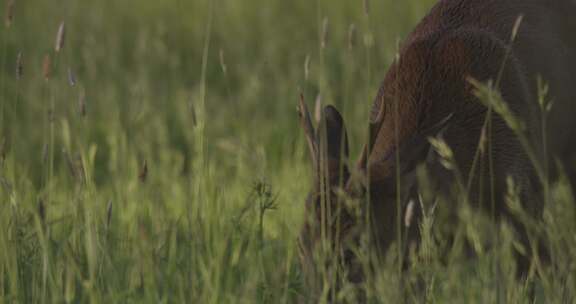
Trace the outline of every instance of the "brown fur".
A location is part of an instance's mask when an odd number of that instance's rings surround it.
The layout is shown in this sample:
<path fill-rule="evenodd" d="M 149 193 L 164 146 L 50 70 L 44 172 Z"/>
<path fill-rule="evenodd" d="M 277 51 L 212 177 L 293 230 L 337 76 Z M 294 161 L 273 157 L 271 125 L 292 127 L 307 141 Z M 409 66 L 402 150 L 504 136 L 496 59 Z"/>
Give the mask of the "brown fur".
<path fill-rule="evenodd" d="M 402 210 L 397 210 L 396 196 L 406 198 L 413 194 L 417 186 L 411 177 L 417 164 L 426 161 L 430 155 L 426 137 L 442 132 L 442 137 L 453 150 L 457 166 L 465 180 L 471 178 L 470 201 L 499 217 L 504 216 L 515 222 L 510 216 L 504 201 L 507 177 L 511 175 L 519 186 L 524 206 L 536 216 L 541 210 L 540 184 L 525 152 L 518 139 L 501 118 L 493 117 L 491 131 L 488 135 L 495 174 L 489 175 L 487 152 L 480 159 L 480 168 L 471 176 L 472 162 L 478 146 L 487 110 L 475 97 L 469 77 L 485 82 L 499 79 L 498 88 L 512 112 L 525 122 L 531 143 L 535 147 L 541 146 L 540 114 L 537 102 L 536 76 L 539 75 L 550 84 L 550 96 L 554 101 L 548 132 L 549 154 L 560 158 L 569 169 L 574 165 L 571 161 L 575 147 L 576 129 L 573 122 L 576 109 L 576 61 L 576 25 L 574 16 L 576 5 L 570 0 L 440 0 L 401 46 L 398 59 L 390 67 L 373 105 L 370 124 L 370 138 L 358 163 L 358 169 L 365 178 L 360 193 L 369 193 L 370 201 L 363 208 L 371 212 L 375 245 L 380 253 L 384 253 L 397 236 L 397 214 L 404 214 L 406 205 L 403 200 Z M 338 113 L 331 109 L 326 115 L 329 122 L 325 130 L 328 141 L 327 154 L 330 168 L 342 167 L 346 174 L 330 174 L 339 170 L 329 170 L 317 176 L 325 176 L 329 183 L 316 182 L 315 190 L 307 205 L 317 206 L 323 194 L 333 209 L 338 208 L 334 187 L 347 184 L 346 189 L 351 196 L 358 196 L 357 184 L 349 175 L 341 153 L 329 152 L 347 144 L 341 144 L 344 125 Z M 455 176 L 437 165 L 432 164 L 431 174 L 440 193 L 449 192 Z M 361 224 L 346 212 L 342 211 L 347 222 L 338 224 L 346 227 Z M 511 36 L 514 25 L 520 15 L 524 16 L 516 38 L 512 43 Z M 412 225 L 409 231 L 401 231 L 410 238 L 419 239 L 417 225 Z M 313 223 L 308 222 L 302 236 L 309 241 L 314 232 L 310 228 Z M 336 233 L 331 235 L 333 247 L 342 244 L 335 239 L 347 237 Z M 398 171 L 403 184 L 402 193 L 397 193 L 396 184 Z M 313 250 L 313 244 L 307 242 L 304 258 Z M 437 130 L 433 126 L 447 118 L 451 118 Z M 541 149 L 537 149 L 539 161 L 545 162 Z M 488 206 L 493 197 L 496 206 Z M 341 248 L 336 248 L 336 252 L 346 252 Z M 521 269 L 528 265 L 521 261 Z"/>

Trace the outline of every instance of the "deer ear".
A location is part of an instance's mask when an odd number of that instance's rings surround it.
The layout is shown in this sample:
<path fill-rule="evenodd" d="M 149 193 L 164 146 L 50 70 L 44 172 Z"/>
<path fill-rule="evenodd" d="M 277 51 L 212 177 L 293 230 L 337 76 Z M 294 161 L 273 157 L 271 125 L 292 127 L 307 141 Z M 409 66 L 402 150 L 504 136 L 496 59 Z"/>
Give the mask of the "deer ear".
<path fill-rule="evenodd" d="M 349 154 L 349 149 L 346 129 L 343 118 L 334 106 L 329 105 L 324 108 L 324 112 L 326 127 L 326 148 L 328 157 L 333 159 L 340 160 L 348 158 Z"/>
<path fill-rule="evenodd" d="M 329 105 L 324 108 L 324 117 L 322 123 L 321 133 L 319 137 L 322 155 L 321 156 L 321 168 L 322 174 L 332 186 L 345 184 L 349 176 L 349 171 L 346 163 L 349 155 L 349 149 L 346 129 L 343 118 L 335 107 Z"/>

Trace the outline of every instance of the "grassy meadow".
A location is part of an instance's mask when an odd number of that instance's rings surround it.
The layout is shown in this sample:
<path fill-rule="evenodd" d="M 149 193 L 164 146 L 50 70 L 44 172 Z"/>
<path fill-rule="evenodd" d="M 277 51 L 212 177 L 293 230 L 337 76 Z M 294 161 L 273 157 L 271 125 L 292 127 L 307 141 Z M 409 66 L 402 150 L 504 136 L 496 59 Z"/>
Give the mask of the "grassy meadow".
<path fill-rule="evenodd" d="M 0 303 L 297 303 L 311 301 L 300 271 L 296 241 L 303 220 L 304 200 L 311 185 L 312 173 L 295 109 L 301 91 L 311 106 L 319 95 L 324 104 L 334 104 L 342 111 L 350 133 L 352 156 L 358 154 L 365 137 L 370 105 L 401 40 L 433 4 L 433 0 L 376 1 L 304 0 L 179 0 L 17 1 L 2 0 L 0 35 Z M 423 226 L 425 258 L 417 259 L 408 275 L 423 279 L 423 289 L 413 293 L 402 286 L 393 256 L 366 288 L 369 303 L 423 302 L 436 303 L 527 303 L 532 285 L 515 280 L 511 249 L 517 245 L 507 224 L 494 225 L 465 208 L 458 231 L 478 244 L 497 235 L 501 246 L 475 246 L 479 258 L 470 261 L 456 256 L 441 260 L 442 238 Z M 566 182 L 554 182 L 542 223 L 529 223 L 535 232 L 547 236 L 551 249 L 550 267 L 534 267 L 540 276 L 534 282 L 537 303 L 576 303 L 576 208 Z M 350 302 L 345 287 L 338 299 Z"/>

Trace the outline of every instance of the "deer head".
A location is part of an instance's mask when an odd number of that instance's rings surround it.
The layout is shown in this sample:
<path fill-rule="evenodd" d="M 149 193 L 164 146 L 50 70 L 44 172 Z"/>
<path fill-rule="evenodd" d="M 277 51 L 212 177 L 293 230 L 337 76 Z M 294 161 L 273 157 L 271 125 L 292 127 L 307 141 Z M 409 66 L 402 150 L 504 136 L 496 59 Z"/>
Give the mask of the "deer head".
<path fill-rule="evenodd" d="M 350 172 L 347 162 L 349 152 L 347 134 L 342 116 L 334 106 L 326 106 L 323 110 L 323 114 L 317 129 L 314 126 L 306 105 L 302 97 L 298 108 L 300 123 L 306 138 L 313 170 L 313 182 L 312 189 L 308 195 L 306 201 L 305 223 L 300 239 L 300 254 L 303 267 L 307 276 L 307 282 L 309 286 L 319 283 L 318 277 L 322 276 L 322 272 L 330 268 L 329 264 L 337 267 L 343 257 L 342 246 L 346 236 L 354 225 L 354 219 L 344 205 L 343 196 L 344 190 L 350 178 Z M 330 252 L 336 254 L 321 254 Z"/>
<path fill-rule="evenodd" d="M 419 233 L 416 223 L 419 213 L 414 202 L 416 196 L 416 167 L 422 160 L 430 159 L 431 151 L 428 137 L 437 135 L 445 128 L 452 115 L 407 139 L 397 148 L 377 159 L 366 162 L 371 145 L 367 145 L 359 162 L 352 172 L 348 165 L 349 152 L 347 134 L 343 118 L 335 107 L 326 105 L 316 130 L 303 98 L 301 98 L 298 109 L 301 125 L 307 142 L 314 175 L 312 189 L 306 200 L 305 225 L 300 237 L 300 252 L 302 265 L 307 276 L 308 286 L 316 286 L 322 279 L 322 272 L 337 281 L 343 279 L 353 283 L 362 282 L 364 275 L 363 266 L 357 261 L 354 251 L 358 249 L 359 239 L 365 233 L 376 240 L 369 245 L 379 247 L 375 252 L 384 252 L 397 235 L 397 220 L 400 219 L 402 233 L 413 238 Z M 338 273 L 338 269 L 345 269 L 345 274 Z M 400 206 L 401 218 L 397 217 Z M 377 129 L 373 124 L 370 129 Z"/>

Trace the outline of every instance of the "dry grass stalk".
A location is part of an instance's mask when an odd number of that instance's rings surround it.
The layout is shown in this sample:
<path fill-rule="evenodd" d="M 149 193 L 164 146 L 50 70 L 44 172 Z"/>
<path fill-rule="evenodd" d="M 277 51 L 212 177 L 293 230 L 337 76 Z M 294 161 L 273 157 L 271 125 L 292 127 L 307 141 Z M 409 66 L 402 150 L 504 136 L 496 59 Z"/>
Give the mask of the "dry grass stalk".
<path fill-rule="evenodd" d="M 487 135 L 487 126 L 484 126 L 481 130 L 481 132 L 479 142 L 479 150 L 482 155 L 484 155 L 486 151 L 487 147 L 488 138 Z"/>
<path fill-rule="evenodd" d="M 106 227 L 108 230 L 111 224 L 112 215 L 113 207 L 113 201 L 111 200 L 109 200 L 107 205 L 106 220 Z"/>
<path fill-rule="evenodd" d="M 85 117 L 86 115 L 86 96 L 85 89 L 81 89 L 80 92 L 78 103 L 79 113 L 81 117 Z"/>
<path fill-rule="evenodd" d="M 65 23 L 66 22 L 62 21 L 59 26 L 56 39 L 55 48 L 55 52 L 58 53 L 62 50 L 64 45 L 65 39 Z"/>
<path fill-rule="evenodd" d="M 144 160 L 139 174 L 139 179 L 142 183 L 146 182 L 148 174 L 148 169 L 147 162 L 148 161 Z"/>
<path fill-rule="evenodd" d="M 311 117 L 304 99 L 304 96 L 301 92 L 299 103 L 297 109 L 301 127 L 304 131 L 305 136 L 308 143 L 309 151 L 312 158 L 313 163 L 317 165 L 317 154 L 318 148 L 316 144 L 316 137 L 314 128 Z"/>
<path fill-rule="evenodd" d="M 304 75 L 306 82 L 309 78 L 310 70 L 310 55 L 306 55 L 306 57 L 304 63 Z"/>
<path fill-rule="evenodd" d="M 41 158 L 42 164 L 46 164 L 47 162 L 48 157 L 48 153 L 49 149 L 48 148 L 48 144 L 46 143 L 44 143 L 41 154 Z"/>
<path fill-rule="evenodd" d="M 356 44 L 356 28 L 355 24 L 351 24 L 349 27 L 348 34 L 348 46 L 349 50 L 352 50 Z"/>
<path fill-rule="evenodd" d="M 23 74 L 23 55 L 21 51 L 17 53 L 16 68 L 16 79 L 19 80 L 22 78 Z"/>
<path fill-rule="evenodd" d="M 40 219 L 42 225 L 44 228 L 46 221 L 46 206 L 44 201 L 41 197 L 38 201 L 38 207 L 37 205 L 38 211 L 38 215 Z"/>
<path fill-rule="evenodd" d="M 55 120 L 55 113 L 53 108 L 50 108 L 48 111 L 48 120 L 50 124 L 54 124 Z"/>
<path fill-rule="evenodd" d="M 194 105 L 194 101 L 192 100 L 190 100 L 189 104 L 189 108 L 192 122 L 192 126 L 195 127 L 196 127 L 197 123 L 197 119 L 196 110 Z"/>
<path fill-rule="evenodd" d="M 51 58 L 49 54 L 47 54 L 44 56 L 43 63 L 43 76 L 46 81 L 50 79 L 52 67 L 52 63 Z"/>
<path fill-rule="evenodd" d="M 314 118 L 315 121 L 317 125 L 320 123 L 322 114 L 322 96 L 319 94 L 318 94 L 315 101 Z"/>
<path fill-rule="evenodd" d="M 225 63 L 224 54 L 224 53 L 223 49 L 220 49 L 219 54 L 220 65 L 223 73 L 226 75 L 227 73 L 227 67 Z"/>
<path fill-rule="evenodd" d="M 326 16 L 323 20 L 322 28 L 321 43 L 321 48 L 323 49 L 325 48 L 327 44 L 328 34 L 328 20 Z"/>
<path fill-rule="evenodd" d="M 76 169 L 74 165 L 74 163 L 69 153 L 64 149 L 62 151 L 63 156 L 67 163 L 70 175 L 72 178 L 76 179 Z"/>
<path fill-rule="evenodd" d="M 6 138 L 2 138 L 2 139 L 0 142 L 0 166 L 5 161 L 7 153 L 7 147 Z"/>

